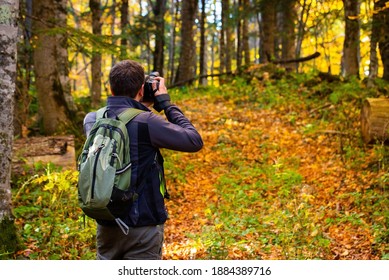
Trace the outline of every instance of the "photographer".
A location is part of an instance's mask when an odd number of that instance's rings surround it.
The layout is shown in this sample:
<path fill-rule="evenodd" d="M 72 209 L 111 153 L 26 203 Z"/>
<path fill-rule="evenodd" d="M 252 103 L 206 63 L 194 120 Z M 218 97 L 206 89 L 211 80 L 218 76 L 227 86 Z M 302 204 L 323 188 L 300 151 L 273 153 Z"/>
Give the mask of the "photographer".
<path fill-rule="evenodd" d="M 130 208 L 127 218 L 123 221 L 130 227 L 129 235 L 124 235 L 120 228 L 113 221 L 97 220 L 97 259 L 161 259 L 164 229 L 164 224 L 168 216 L 163 198 L 168 198 L 163 169 L 163 157 L 158 149 L 163 148 L 185 152 L 197 152 L 202 148 L 203 144 L 201 137 L 195 128 L 178 107 L 170 103 L 170 99 L 163 78 L 154 73 L 145 79 L 144 68 L 138 63 L 131 60 L 125 60 L 116 64 L 110 71 L 109 79 L 112 96 L 107 98 L 108 117 L 115 117 L 128 108 L 135 108 L 144 111 L 127 124 L 128 133 L 130 138 L 130 155 L 132 162 L 131 187 L 137 188 L 141 185 L 142 190 L 137 201 L 136 209 Z M 84 132 L 88 134 L 96 119 L 96 111 L 87 114 L 84 120 Z M 153 113 L 148 107 L 153 106 L 159 112 L 163 110 L 167 120 L 161 116 Z"/>

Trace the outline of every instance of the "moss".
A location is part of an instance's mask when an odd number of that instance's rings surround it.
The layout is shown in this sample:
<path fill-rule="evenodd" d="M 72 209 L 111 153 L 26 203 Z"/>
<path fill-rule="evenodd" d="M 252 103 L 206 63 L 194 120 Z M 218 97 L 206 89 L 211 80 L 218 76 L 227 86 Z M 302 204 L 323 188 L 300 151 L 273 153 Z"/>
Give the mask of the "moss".
<path fill-rule="evenodd" d="M 17 234 L 17 230 L 15 226 L 14 221 L 7 217 L 0 221 L 0 260 L 8 259 L 12 259 L 14 254 L 15 254 L 19 247 L 19 239 Z"/>

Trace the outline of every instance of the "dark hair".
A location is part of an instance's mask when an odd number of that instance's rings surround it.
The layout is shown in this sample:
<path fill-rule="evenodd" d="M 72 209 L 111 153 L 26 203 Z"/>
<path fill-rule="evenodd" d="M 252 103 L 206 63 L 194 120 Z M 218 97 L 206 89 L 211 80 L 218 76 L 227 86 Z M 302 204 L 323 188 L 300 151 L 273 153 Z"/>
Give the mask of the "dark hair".
<path fill-rule="evenodd" d="M 141 64 L 135 61 L 129 60 L 124 60 L 114 65 L 110 72 L 109 76 L 109 80 L 112 93 L 116 96 L 128 96 L 134 98 L 140 89 L 144 82 L 145 78 L 144 69 Z"/>

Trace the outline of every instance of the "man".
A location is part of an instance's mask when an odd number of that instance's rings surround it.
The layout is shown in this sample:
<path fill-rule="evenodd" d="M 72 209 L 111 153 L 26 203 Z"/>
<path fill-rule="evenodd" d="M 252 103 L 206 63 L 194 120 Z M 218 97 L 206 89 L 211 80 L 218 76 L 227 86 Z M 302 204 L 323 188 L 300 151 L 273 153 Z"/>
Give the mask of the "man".
<path fill-rule="evenodd" d="M 163 77 L 156 77 L 152 85 L 154 93 L 154 98 L 150 100 L 144 98 L 144 87 L 145 75 L 143 67 L 135 61 L 127 60 L 118 63 L 112 68 L 109 77 L 112 96 L 108 97 L 107 104 L 108 110 L 108 117 L 115 117 L 128 108 L 136 108 L 144 111 L 127 124 L 130 141 L 130 156 L 132 163 L 131 187 L 137 188 L 141 186 L 142 190 L 137 201 L 132 207 L 124 221 L 130 228 L 129 235 L 124 235 L 120 228 L 113 222 L 101 220 L 97 220 L 97 259 L 161 259 L 162 251 L 164 224 L 167 218 L 167 213 L 163 199 L 168 196 L 165 184 L 163 168 L 163 157 L 158 149 L 163 148 L 186 152 L 195 152 L 200 150 L 203 145 L 201 137 L 194 127 L 178 107 L 170 103 L 170 99 Z M 87 135 L 96 120 L 96 112 L 91 112 L 84 118 L 84 130 Z M 167 120 L 159 115 L 155 114 L 147 108 L 154 104 L 156 111 L 164 111 Z"/>

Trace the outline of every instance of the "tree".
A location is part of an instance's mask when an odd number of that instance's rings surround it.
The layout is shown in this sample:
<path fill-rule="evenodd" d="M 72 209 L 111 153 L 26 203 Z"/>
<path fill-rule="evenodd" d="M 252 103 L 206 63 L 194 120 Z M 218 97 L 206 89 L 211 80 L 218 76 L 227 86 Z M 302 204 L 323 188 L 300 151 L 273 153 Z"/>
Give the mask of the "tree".
<path fill-rule="evenodd" d="M 343 48 L 343 66 L 344 76 L 355 76 L 359 77 L 359 37 L 360 32 L 359 13 L 359 1 L 351 0 L 343 0 L 344 7 L 345 21 L 345 36 Z"/>
<path fill-rule="evenodd" d="M 201 0 L 201 7 L 200 28 L 200 75 L 202 76 L 206 75 L 207 71 L 206 54 L 205 49 L 206 51 L 206 42 L 205 38 L 206 34 L 205 26 L 206 18 L 206 13 L 205 0 Z M 204 77 L 200 79 L 200 84 L 204 86 L 207 84 L 207 79 Z"/>
<path fill-rule="evenodd" d="M 18 43 L 17 54 L 17 75 L 15 96 L 14 117 L 14 135 L 20 137 L 26 136 L 26 130 L 24 129 L 27 125 L 29 121 L 29 105 L 32 99 L 29 93 L 30 86 L 32 82 L 32 48 L 30 43 L 31 37 L 32 21 L 31 17 L 32 11 L 32 0 L 21 1 L 19 8 L 19 34 L 22 34 Z"/>
<path fill-rule="evenodd" d="M 377 2 L 379 2 L 379 6 L 384 8 L 380 9 L 381 14 L 379 18 L 380 18 L 380 24 L 379 22 L 380 31 L 379 48 L 383 65 L 384 69 L 383 74 L 383 79 L 387 81 L 389 81 L 389 9 L 387 8 L 386 7 L 387 1 L 383 0 L 381 0 Z"/>
<path fill-rule="evenodd" d="M 378 63 L 377 48 L 379 39 L 380 25 L 379 20 L 380 22 L 380 15 L 379 11 L 380 7 L 379 8 L 380 2 L 374 2 L 374 7 L 372 21 L 372 26 L 370 38 L 370 49 L 369 56 L 370 54 L 369 73 L 369 81 L 373 80 L 377 77 L 378 73 Z"/>
<path fill-rule="evenodd" d="M 91 95 L 91 103 L 92 107 L 96 107 L 100 105 L 101 99 L 101 71 L 102 57 L 100 51 L 97 47 L 93 47 L 91 65 L 91 74 L 92 78 Z M 102 32 L 102 25 L 101 21 L 102 11 L 101 7 L 100 0 L 89 0 L 89 4 L 92 14 L 92 31 L 95 36 L 101 36 Z"/>
<path fill-rule="evenodd" d="M 11 161 L 13 137 L 13 117 L 15 90 L 16 70 L 16 53 L 18 34 L 17 20 L 19 7 L 19 0 L 9 0 L 5 1 L 1 0 L 0 3 L 0 67 L 0 147 L 1 154 L 0 159 L 0 252 L 0 259 L 7 257 L 9 253 L 15 251 L 17 247 L 17 237 L 12 215 L 10 178 L 11 172 Z"/>
<path fill-rule="evenodd" d="M 73 100 L 70 91 L 69 75 L 67 50 L 66 23 L 66 0 L 43 0 L 33 2 L 33 31 L 35 36 L 33 57 L 36 83 L 37 95 L 39 106 L 40 116 L 42 120 L 43 128 L 45 134 L 51 135 L 64 130 L 67 127 L 71 125 L 70 113 L 75 110 Z"/>
<path fill-rule="evenodd" d="M 296 35 L 295 28 L 297 20 L 296 0 L 280 0 L 281 7 L 283 16 L 282 21 L 281 39 L 282 45 L 282 52 L 281 56 L 282 60 L 290 60 L 296 58 Z M 285 69 L 292 70 L 294 64 L 285 64 Z"/>
<path fill-rule="evenodd" d="M 169 79 L 170 84 L 174 84 L 174 76 L 175 62 L 174 64 L 175 58 L 175 51 L 176 33 L 177 35 L 176 28 L 178 20 L 179 8 L 178 0 L 172 0 L 170 4 L 170 14 L 172 17 L 172 21 L 170 24 L 170 29 L 169 33 L 170 37 L 169 46 L 169 58 L 168 71 L 170 76 Z"/>
<path fill-rule="evenodd" d="M 234 51 L 233 27 L 232 20 L 230 16 L 231 11 L 230 10 L 230 0 L 222 0 L 222 9 L 221 13 L 222 26 L 220 38 L 220 72 L 223 73 L 224 71 L 228 73 L 232 71 L 232 59 Z"/>
<path fill-rule="evenodd" d="M 190 82 L 194 80 L 195 74 L 195 43 L 194 39 L 195 35 L 194 30 L 195 32 L 194 26 L 195 20 L 198 4 L 198 0 L 186 0 L 188 1 L 183 1 L 182 6 L 181 20 L 182 24 L 181 29 L 181 48 L 180 52 L 179 65 L 177 71 L 175 80 L 175 84 L 186 82 Z"/>
<path fill-rule="evenodd" d="M 301 54 L 302 44 L 305 34 L 305 30 L 306 28 L 309 15 L 311 9 L 312 1 L 307 2 L 307 0 L 304 0 L 302 4 L 301 5 L 301 10 L 298 21 L 297 28 L 297 32 L 296 53 L 296 58 L 300 57 Z"/>
<path fill-rule="evenodd" d="M 242 65 L 243 59 L 245 64 L 247 65 L 250 63 L 249 40 L 249 34 L 248 21 L 250 14 L 249 15 L 250 8 L 250 4 L 248 0 L 238 0 L 238 16 L 237 21 L 238 19 L 237 30 L 237 41 L 238 39 L 237 46 L 237 67 L 239 70 Z"/>
<path fill-rule="evenodd" d="M 128 42 L 127 38 L 128 36 L 129 16 L 129 1 L 127 0 L 121 0 L 120 11 L 120 21 L 121 33 L 120 46 L 121 44 L 120 53 L 120 57 L 121 59 L 125 59 L 127 58 L 128 50 Z"/>
<path fill-rule="evenodd" d="M 274 59 L 275 51 L 275 42 L 276 20 L 276 0 L 272 1 L 262 1 L 261 4 L 262 25 L 261 44 L 261 49 L 260 62 L 265 63 L 270 61 Z"/>
<path fill-rule="evenodd" d="M 154 5 L 152 1 L 149 1 L 152 8 L 153 13 L 155 17 L 155 25 L 156 29 L 155 36 L 155 48 L 153 54 L 153 59 L 154 57 L 153 64 L 154 70 L 158 71 L 162 77 L 163 76 L 164 62 L 164 58 L 165 36 L 164 38 L 165 32 L 165 23 L 164 16 L 167 10 L 167 0 L 156 0 Z"/>

